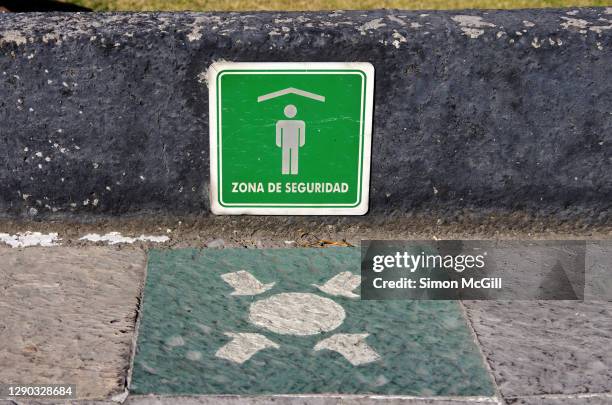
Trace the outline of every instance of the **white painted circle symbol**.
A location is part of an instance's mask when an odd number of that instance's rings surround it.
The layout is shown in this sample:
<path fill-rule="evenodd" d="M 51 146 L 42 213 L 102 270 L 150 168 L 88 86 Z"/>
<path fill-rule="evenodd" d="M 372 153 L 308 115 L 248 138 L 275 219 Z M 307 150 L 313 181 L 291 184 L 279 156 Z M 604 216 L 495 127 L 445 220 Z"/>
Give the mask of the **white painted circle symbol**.
<path fill-rule="evenodd" d="M 342 324 L 346 315 L 344 309 L 331 299 L 308 293 L 282 293 L 254 302 L 250 307 L 249 321 L 255 325 L 279 334 L 304 336 L 332 331 Z"/>

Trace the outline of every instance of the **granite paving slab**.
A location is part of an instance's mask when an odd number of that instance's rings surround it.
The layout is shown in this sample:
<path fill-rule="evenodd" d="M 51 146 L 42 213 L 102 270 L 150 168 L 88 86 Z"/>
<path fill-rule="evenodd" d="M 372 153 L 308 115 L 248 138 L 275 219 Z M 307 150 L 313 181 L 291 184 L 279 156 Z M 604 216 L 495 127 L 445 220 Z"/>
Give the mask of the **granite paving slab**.
<path fill-rule="evenodd" d="M 208 249 L 154 250 L 149 253 L 146 285 L 131 390 L 135 394 L 189 395 L 335 394 L 363 394 L 429 396 L 490 396 L 494 394 L 492 382 L 458 303 L 453 301 L 361 301 L 358 296 L 360 253 L 357 248 L 332 248 L 328 249 Z"/>
<path fill-rule="evenodd" d="M 500 389 L 504 397 L 516 397 L 549 394 L 603 393 L 612 391 L 612 302 L 548 301 L 465 301 L 467 312 Z"/>
<path fill-rule="evenodd" d="M 608 405 L 612 404 L 612 394 L 594 394 L 596 395 L 582 396 L 550 397 L 541 397 L 536 396 L 534 397 L 514 398 L 506 399 L 507 405 Z"/>
<path fill-rule="evenodd" d="M 0 400 L 0 405 L 117 405 L 119 402 L 111 400 L 87 400 L 83 399 L 73 400 L 56 400 L 42 399 L 38 400 L 32 399 L 20 399 L 15 401 L 11 400 Z"/>
<path fill-rule="evenodd" d="M 76 398 L 81 399 L 104 399 L 124 391 L 131 351 L 136 316 L 145 269 L 145 254 L 141 251 L 94 247 L 82 248 L 52 247 L 54 248 L 0 249 L 0 360 L 0 382 L 14 384 L 76 384 Z"/>
<path fill-rule="evenodd" d="M 599 240 L 597 241 L 588 241 L 586 245 L 585 268 L 585 290 L 584 299 L 588 301 L 612 301 L 612 240 Z"/>

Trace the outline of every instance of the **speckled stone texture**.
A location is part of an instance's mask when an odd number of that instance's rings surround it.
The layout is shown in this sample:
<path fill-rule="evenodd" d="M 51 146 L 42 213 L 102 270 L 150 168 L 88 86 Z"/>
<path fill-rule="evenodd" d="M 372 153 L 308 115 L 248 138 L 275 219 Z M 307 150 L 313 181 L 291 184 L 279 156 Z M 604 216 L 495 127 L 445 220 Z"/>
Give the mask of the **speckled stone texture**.
<path fill-rule="evenodd" d="M 607 393 L 612 391 L 612 302 L 536 301 L 507 301 L 503 302 L 485 301 L 469 301 L 464 304 L 502 394 L 506 397 L 535 396 L 545 394 Z"/>
<path fill-rule="evenodd" d="M 370 11 L 303 13 L 158 13 L 136 14 L 0 14 L 0 176 L 0 215 L 33 217 L 154 212 L 183 215 L 209 212 L 208 100 L 205 72 L 213 61 L 371 61 L 376 70 L 370 216 L 388 221 L 390 216 L 420 213 L 451 221 L 471 211 L 486 217 L 500 213 L 542 214 L 557 221 L 576 220 L 600 224 L 609 222 L 612 202 L 612 117 L 609 113 L 612 108 L 612 15 L 604 7 L 577 10 L 451 11 Z"/>
<path fill-rule="evenodd" d="M 492 383 L 457 302 L 362 301 L 357 298 L 330 295 L 317 289 L 339 273 L 348 271 L 359 275 L 360 251 L 354 248 L 329 248 L 325 249 L 296 249 L 154 250 L 149 253 L 147 277 L 131 391 L 135 394 L 189 395 L 206 394 L 365 394 L 431 396 L 489 396 L 494 394 Z M 339 325 L 308 335 L 273 332 L 249 321 L 253 303 L 283 294 L 295 292 L 326 299 L 331 302 L 327 307 L 306 309 L 336 316 L 339 305 L 345 314 Z M 363 341 L 380 356 L 355 366 L 338 352 L 331 350 L 314 350 L 316 344 L 337 334 L 369 334 Z M 219 350 L 231 342 L 227 334 L 258 334 L 269 343 L 246 361 Z M 263 293 L 255 295 L 232 295 L 236 290 L 220 276 L 237 271 L 247 271 L 263 285 L 275 284 Z M 279 308 L 283 317 L 293 317 L 292 307 Z M 312 319 L 305 312 L 303 319 Z"/>
<path fill-rule="evenodd" d="M 145 256 L 141 251 L 98 248 L 33 248 L 22 250 L 0 248 L 0 379 L 1 383 L 40 384 L 75 384 L 78 399 L 107 399 L 124 391 L 130 359 L 135 320 L 144 273 Z"/>
<path fill-rule="evenodd" d="M 585 269 L 585 290 L 584 299 L 590 301 L 612 301 L 612 240 L 601 240 L 599 241 L 589 241 L 586 246 Z"/>
<path fill-rule="evenodd" d="M 68 405 L 66 404 L 75 405 L 117 405 L 118 401 L 106 400 L 83 400 L 83 399 L 67 401 L 58 401 L 42 399 L 43 400 L 27 399 L 15 401 L 9 400 L 0 400 L 0 405 Z"/>
<path fill-rule="evenodd" d="M 541 397 L 517 398 L 506 399 L 507 405 L 608 405 L 612 404 L 612 394 L 599 394 L 591 396 L 578 396 L 556 397 Z"/>

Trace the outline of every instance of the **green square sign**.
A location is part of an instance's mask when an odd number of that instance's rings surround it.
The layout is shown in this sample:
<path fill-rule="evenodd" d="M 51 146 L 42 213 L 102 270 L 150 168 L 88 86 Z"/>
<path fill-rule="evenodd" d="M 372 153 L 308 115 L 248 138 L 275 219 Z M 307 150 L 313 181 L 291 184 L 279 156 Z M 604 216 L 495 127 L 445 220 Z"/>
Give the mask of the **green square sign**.
<path fill-rule="evenodd" d="M 361 215 L 366 213 L 368 208 L 374 68 L 370 63 L 236 63 L 222 62 L 213 64 L 209 70 L 210 105 L 211 207 L 214 214 L 331 215 Z"/>

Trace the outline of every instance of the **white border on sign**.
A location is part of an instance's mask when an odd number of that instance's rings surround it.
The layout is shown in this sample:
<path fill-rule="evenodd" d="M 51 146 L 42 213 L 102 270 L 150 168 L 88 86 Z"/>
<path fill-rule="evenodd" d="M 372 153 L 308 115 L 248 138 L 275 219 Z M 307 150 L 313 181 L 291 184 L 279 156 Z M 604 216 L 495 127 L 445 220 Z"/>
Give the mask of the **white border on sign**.
<path fill-rule="evenodd" d="M 374 82 L 374 66 L 367 62 L 232 62 L 214 62 L 208 69 L 209 103 L 210 180 L 209 192 L 210 196 L 211 210 L 216 215 L 356 215 L 363 215 L 368 211 L 371 155 L 372 122 Z M 218 182 L 217 129 L 218 120 L 217 113 L 217 76 L 227 69 L 236 70 L 262 70 L 279 71 L 296 69 L 309 70 L 360 70 L 366 77 L 364 122 L 362 122 L 363 128 L 363 146 L 363 157 L 359 163 L 361 174 L 361 181 L 359 185 L 358 196 L 361 192 L 361 202 L 356 207 L 333 207 L 333 204 L 326 204 L 321 207 L 307 207 L 301 206 L 287 207 L 288 204 L 278 204 L 284 207 L 276 207 L 272 204 L 266 204 L 266 206 L 228 207 L 221 205 L 218 200 Z"/>
<path fill-rule="evenodd" d="M 338 206 L 339 207 L 346 207 L 348 203 L 313 203 L 309 204 L 303 203 L 230 203 L 226 203 L 223 199 L 223 189 L 218 189 L 220 205 L 225 208 L 233 206 L 240 207 L 250 206 L 261 207 L 284 207 L 289 206 L 314 208 L 321 207 L 321 208 Z M 217 169 L 223 165 L 223 154 L 221 153 L 223 149 L 223 134 L 217 127 L 220 136 L 216 137 L 219 152 Z M 358 75 L 365 78 L 365 73 L 361 71 L 349 72 L 342 73 L 337 71 L 323 72 L 317 70 L 316 74 L 330 74 L 334 75 L 349 74 Z M 364 136 L 362 137 L 364 122 L 360 119 L 359 132 L 359 146 L 358 152 L 361 157 L 362 155 Z M 357 187 L 357 199 L 351 208 L 356 207 L 361 195 L 362 182 L 358 182 Z M 216 80 L 219 84 L 216 91 L 221 93 L 222 89 L 220 86 L 222 76 L 227 73 L 222 70 L 217 76 Z M 360 110 L 360 116 L 364 116 L 364 97 L 361 97 Z M 279 72 L 284 72 L 287 70 L 277 70 L 275 71 L 259 72 L 256 74 L 275 74 Z M 362 174 L 361 169 L 362 163 L 361 158 L 358 163 L 358 177 L 361 178 Z M 314 74 L 312 72 L 302 71 L 292 73 L 298 75 Z M 248 75 L 253 73 L 249 71 L 242 72 L 232 72 L 228 74 L 241 74 Z M 361 90 L 362 96 L 365 91 L 364 85 L 368 81 L 366 76 L 366 80 L 362 81 Z M 219 183 L 223 184 L 223 172 L 218 173 Z M 217 111 L 223 110 L 223 104 L 217 104 Z M 219 117 L 217 121 L 217 126 L 223 126 L 222 122 Z"/>

